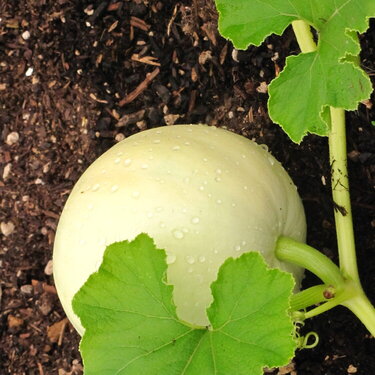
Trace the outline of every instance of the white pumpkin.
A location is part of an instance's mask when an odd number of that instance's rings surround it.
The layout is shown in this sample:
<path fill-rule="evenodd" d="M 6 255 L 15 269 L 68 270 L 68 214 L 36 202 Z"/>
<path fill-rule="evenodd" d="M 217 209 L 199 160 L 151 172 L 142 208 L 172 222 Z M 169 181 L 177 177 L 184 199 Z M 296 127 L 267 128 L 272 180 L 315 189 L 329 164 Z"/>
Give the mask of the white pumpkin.
<path fill-rule="evenodd" d="M 59 297 L 69 319 L 80 334 L 84 332 L 79 319 L 73 312 L 71 302 L 74 295 L 84 283 L 90 274 L 98 269 L 106 246 L 117 241 L 133 239 L 142 232 L 149 234 L 155 241 L 157 247 L 167 250 L 168 280 L 174 287 L 174 300 L 179 318 L 196 325 L 208 325 L 206 310 L 212 300 L 210 285 L 216 278 L 219 267 L 229 257 L 237 257 L 246 251 L 260 251 L 270 266 L 293 272 L 297 280 L 301 279 L 304 270 L 288 264 L 281 264 L 274 256 L 275 242 L 280 235 L 288 236 L 299 241 L 305 241 L 306 224 L 303 207 L 295 186 L 279 162 L 261 146 L 252 141 L 228 131 L 204 125 L 177 125 L 148 130 L 132 136 L 117 144 L 95 161 L 85 172 L 74 187 L 62 213 L 56 235 L 53 260 L 55 281 Z"/>

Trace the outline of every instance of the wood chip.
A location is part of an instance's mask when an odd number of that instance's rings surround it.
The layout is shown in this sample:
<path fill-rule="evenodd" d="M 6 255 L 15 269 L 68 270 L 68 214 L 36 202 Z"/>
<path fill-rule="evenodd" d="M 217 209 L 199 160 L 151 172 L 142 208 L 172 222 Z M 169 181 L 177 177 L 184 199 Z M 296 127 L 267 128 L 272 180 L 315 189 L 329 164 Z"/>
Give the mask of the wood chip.
<path fill-rule="evenodd" d="M 141 110 L 136 112 L 122 116 L 116 124 L 115 126 L 118 128 L 127 126 L 135 124 L 143 119 L 146 111 L 145 110 Z"/>
<path fill-rule="evenodd" d="M 259 86 L 256 89 L 257 92 L 265 94 L 268 92 L 268 86 L 266 82 L 261 82 Z"/>
<path fill-rule="evenodd" d="M 146 24 L 146 22 L 139 18 L 134 16 L 132 16 L 130 21 L 130 25 L 132 26 L 140 29 L 147 32 L 150 28 L 150 25 Z"/>
<path fill-rule="evenodd" d="M 16 317 L 12 315 L 8 315 L 7 321 L 8 323 L 8 327 L 11 328 L 16 328 L 22 326 L 24 322 L 23 319 Z"/>
<path fill-rule="evenodd" d="M 200 65 L 203 65 L 208 61 L 212 59 L 212 52 L 209 50 L 205 50 L 207 51 L 202 51 L 199 56 L 198 59 Z"/>
<path fill-rule="evenodd" d="M 131 57 L 132 60 L 150 65 L 158 66 L 162 65 L 160 63 L 156 61 L 157 59 L 156 57 L 152 56 L 146 56 L 140 57 L 139 54 L 133 54 Z"/>
<path fill-rule="evenodd" d="M 227 55 L 228 49 L 228 43 L 226 43 L 222 49 L 220 53 L 220 65 L 223 65 L 225 61 Z"/>
<path fill-rule="evenodd" d="M 108 31 L 109 33 L 113 31 L 118 25 L 119 21 L 117 20 L 109 27 Z"/>
<path fill-rule="evenodd" d="M 373 105 L 372 101 L 369 99 L 367 99 L 360 102 L 364 105 L 365 105 L 366 108 L 370 110 L 372 109 Z"/>
<path fill-rule="evenodd" d="M 147 74 L 145 80 L 137 86 L 135 90 L 134 90 L 119 102 L 119 106 L 121 107 L 131 102 L 137 98 L 148 86 L 156 76 L 160 73 L 160 69 L 156 68 L 153 72 Z"/>
<path fill-rule="evenodd" d="M 116 2 L 118 3 L 112 3 L 108 5 L 107 10 L 108 11 L 117 11 L 120 7 L 123 4 L 120 2 Z"/>
<path fill-rule="evenodd" d="M 65 318 L 60 321 L 55 323 L 47 328 L 47 335 L 49 339 L 52 343 L 56 343 L 60 342 L 60 337 L 62 337 L 66 326 L 68 324 L 68 320 L 69 319 Z"/>
<path fill-rule="evenodd" d="M 176 121 L 177 121 L 180 116 L 181 115 L 175 114 L 168 114 L 164 116 L 165 123 L 168 125 L 174 125 Z"/>
<path fill-rule="evenodd" d="M 90 98 L 99 103 L 106 104 L 108 104 L 108 101 L 107 100 L 99 99 L 98 99 L 94 93 L 90 93 Z"/>
<path fill-rule="evenodd" d="M 214 26 L 212 22 L 206 22 L 208 23 L 204 23 L 202 27 L 201 25 L 201 30 L 204 31 L 204 32 L 213 45 L 215 46 L 217 45 L 216 34 L 217 30 L 215 26 Z"/>
<path fill-rule="evenodd" d="M 180 4 L 176 4 L 174 8 L 172 16 L 168 23 L 167 28 L 167 36 L 171 35 L 170 34 L 172 25 L 177 15 L 177 11 L 179 6 L 180 6 Z"/>

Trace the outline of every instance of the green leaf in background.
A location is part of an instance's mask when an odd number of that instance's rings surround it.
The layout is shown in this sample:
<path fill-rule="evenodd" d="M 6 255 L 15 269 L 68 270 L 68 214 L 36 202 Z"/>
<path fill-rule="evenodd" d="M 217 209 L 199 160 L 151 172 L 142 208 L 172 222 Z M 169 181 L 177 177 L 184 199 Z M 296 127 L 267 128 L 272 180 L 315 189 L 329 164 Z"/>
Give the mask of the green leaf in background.
<path fill-rule="evenodd" d="M 280 35 L 292 21 L 302 20 L 308 23 L 317 31 L 319 40 L 316 52 L 305 53 L 287 58 L 285 70 L 269 86 L 269 111 L 271 119 L 280 125 L 293 141 L 299 143 L 308 132 L 320 135 L 328 135 L 330 128 L 329 106 L 351 110 L 356 109 L 359 102 L 369 97 L 372 89 L 370 80 L 358 65 L 358 56 L 360 49 L 357 34 L 365 32 L 368 27 L 368 18 L 375 17 L 375 0 L 215 0 L 219 14 L 219 29 L 221 34 L 232 41 L 236 48 L 245 49 L 249 44 L 258 45 L 268 36 L 273 33 Z"/>
<path fill-rule="evenodd" d="M 294 282 L 290 274 L 274 269 L 268 269 L 259 253 L 247 253 L 236 259 L 228 259 L 220 269 L 217 281 L 212 284 L 214 303 L 207 309 L 211 327 L 193 327 L 178 319 L 172 299 L 173 287 L 167 284 L 165 278 L 167 266 L 164 251 L 156 249 L 152 239 L 143 233 L 133 241 L 116 243 L 108 247 L 99 271 L 93 274 L 75 296 L 73 302 L 74 311 L 78 314 L 85 329 L 80 348 L 83 358 L 86 375 L 143 375 L 261 375 L 263 367 L 281 366 L 287 364 L 293 355 L 297 345 L 292 337 L 293 325 L 287 313 Z"/>

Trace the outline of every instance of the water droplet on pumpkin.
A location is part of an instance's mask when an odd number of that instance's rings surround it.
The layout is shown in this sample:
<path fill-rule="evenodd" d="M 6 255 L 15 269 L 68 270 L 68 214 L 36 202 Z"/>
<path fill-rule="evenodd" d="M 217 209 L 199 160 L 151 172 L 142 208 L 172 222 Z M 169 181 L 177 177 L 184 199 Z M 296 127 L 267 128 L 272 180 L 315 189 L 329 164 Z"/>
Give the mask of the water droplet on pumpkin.
<path fill-rule="evenodd" d="M 132 162 L 133 161 L 129 158 L 124 160 L 124 164 L 125 166 L 129 166 Z"/>
<path fill-rule="evenodd" d="M 260 147 L 264 150 L 268 152 L 268 146 L 264 144 L 261 144 Z"/>
<path fill-rule="evenodd" d="M 200 263 L 204 263 L 206 260 L 205 256 L 200 256 L 198 260 L 199 260 Z"/>
<path fill-rule="evenodd" d="M 241 250 L 241 246 L 240 245 L 236 245 L 234 248 L 234 250 L 238 252 L 239 251 Z"/>
<path fill-rule="evenodd" d="M 195 258 L 192 256 L 186 256 L 185 258 L 188 264 L 194 264 L 195 262 Z"/>
<path fill-rule="evenodd" d="M 275 160 L 270 156 L 269 155 L 268 160 L 271 166 L 273 166 L 275 162 Z"/>
<path fill-rule="evenodd" d="M 159 144 L 161 142 L 160 139 L 156 139 L 152 142 L 155 144 Z"/>
<path fill-rule="evenodd" d="M 177 145 L 172 148 L 173 151 L 177 151 L 180 150 L 180 146 Z"/>
<path fill-rule="evenodd" d="M 116 158 L 114 161 L 115 164 L 119 164 L 121 160 L 120 158 Z"/>
<path fill-rule="evenodd" d="M 92 187 L 92 191 L 95 192 L 99 190 L 100 186 L 100 184 L 96 184 Z"/>
<path fill-rule="evenodd" d="M 175 263 L 176 259 L 176 256 L 172 254 L 168 254 L 166 260 L 167 264 L 171 264 Z"/>
<path fill-rule="evenodd" d="M 144 164 L 141 164 L 141 168 L 144 169 L 146 169 L 150 166 L 146 163 L 142 163 Z"/>
<path fill-rule="evenodd" d="M 174 237 L 177 239 L 182 239 L 184 238 L 184 234 L 181 230 L 175 229 L 174 231 L 173 229 L 173 233 L 172 231 Z"/>
<path fill-rule="evenodd" d="M 94 206 L 91 202 L 90 204 L 87 205 L 89 206 L 87 206 L 89 210 L 92 210 Z"/>
<path fill-rule="evenodd" d="M 133 197 L 137 199 L 140 197 L 140 192 L 138 191 L 134 191 L 132 194 Z"/>
<path fill-rule="evenodd" d="M 198 217 L 193 217 L 191 220 L 192 223 L 194 224 L 198 224 L 200 222 L 200 218 Z"/>
<path fill-rule="evenodd" d="M 119 186 L 118 185 L 114 185 L 111 187 L 111 191 L 114 192 L 116 192 L 119 188 Z"/>
<path fill-rule="evenodd" d="M 159 225 L 161 228 L 165 228 L 166 226 L 166 225 L 162 220 L 159 224 Z"/>
<path fill-rule="evenodd" d="M 220 199 L 219 199 L 215 202 L 218 204 L 222 204 L 222 200 Z"/>

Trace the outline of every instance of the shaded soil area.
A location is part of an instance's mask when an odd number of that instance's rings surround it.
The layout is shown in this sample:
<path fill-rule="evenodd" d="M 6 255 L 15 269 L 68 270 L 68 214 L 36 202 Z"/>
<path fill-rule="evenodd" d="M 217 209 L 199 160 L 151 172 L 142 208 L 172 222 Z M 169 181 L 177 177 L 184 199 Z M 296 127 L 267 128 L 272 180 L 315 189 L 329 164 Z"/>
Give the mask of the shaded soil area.
<path fill-rule="evenodd" d="M 266 109 L 267 85 L 284 64 L 286 55 L 299 52 L 290 29 L 281 37 L 271 37 L 260 47 L 238 52 L 217 34 L 217 16 L 211 0 L 150 0 L 114 1 L 60 0 L 53 2 L 42 0 L 3 0 L 0 4 L 0 352 L 0 374 L 82 374 L 82 362 L 78 351 L 79 337 L 67 321 L 58 300 L 54 286 L 51 267 L 52 248 L 58 219 L 70 191 L 80 175 L 94 159 L 115 143 L 134 133 L 153 127 L 183 123 L 205 123 L 227 128 L 266 145 L 283 164 L 297 185 L 305 206 L 308 222 L 308 242 L 337 262 L 333 207 L 330 193 L 327 139 L 309 136 L 298 146 L 289 141 L 280 129 L 269 120 Z M 373 98 L 348 115 L 348 152 L 359 266 L 363 285 L 371 300 L 375 301 L 375 240 L 374 236 L 375 130 L 370 124 L 375 118 Z M 304 329 L 319 332 L 320 342 L 316 348 L 298 352 L 291 368 L 282 372 L 303 375 L 339 375 L 354 373 L 361 375 L 375 373 L 375 340 L 352 314 L 343 308 L 337 309 L 308 321 Z M 363 68 L 373 77 L 375 70 L 375 22 L 361 39 Z M 306 287 L 317 282 L 309 274 L 305 280 Z"/>

